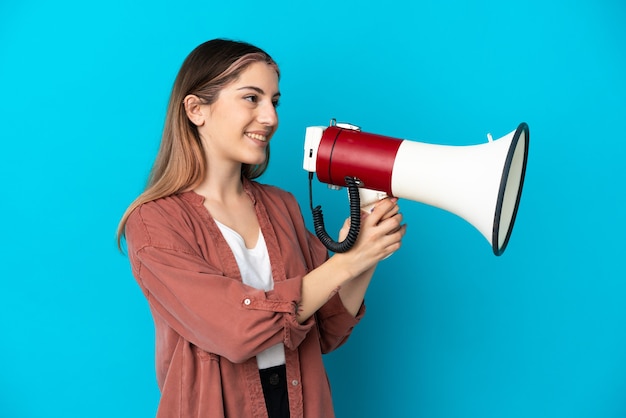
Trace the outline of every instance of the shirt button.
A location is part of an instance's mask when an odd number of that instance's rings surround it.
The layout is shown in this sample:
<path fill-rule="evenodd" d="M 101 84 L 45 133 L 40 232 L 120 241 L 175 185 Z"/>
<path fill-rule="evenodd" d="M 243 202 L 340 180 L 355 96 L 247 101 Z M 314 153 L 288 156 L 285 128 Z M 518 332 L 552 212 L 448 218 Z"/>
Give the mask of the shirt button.
<path fill-rule="evenodd" d="M 292 382 L 291 382 L 293 386 L 297 386 L 298 384 L 298 380 L 292 380 Z"/>
<path fill-rule="evenodd" d="M 249 305 L 251 304 L 251 300 L 248 298 L 247 298 L 243 301 L 244 303 L 244 305 Z"/>

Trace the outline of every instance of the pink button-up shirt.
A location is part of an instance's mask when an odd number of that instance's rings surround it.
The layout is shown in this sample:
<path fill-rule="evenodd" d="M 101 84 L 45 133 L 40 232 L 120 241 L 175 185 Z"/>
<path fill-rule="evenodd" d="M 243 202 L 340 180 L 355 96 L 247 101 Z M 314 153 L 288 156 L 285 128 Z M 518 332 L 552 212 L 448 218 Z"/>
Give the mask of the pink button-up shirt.
<path fill-rule="evenodd" d="M 126 238 L 133 273 L 149 303 L 156 329 L 156 372 L 161 395 L 157 417 L 204 417 L 267 417 L 266 409 L 255 356 L 259 352 L 280 342 L 285 345 L 288 390 L 291 418 L 334 418 L 330 389 L 321 355 L 342 345 L 364 313 L 364 305 L 355 318 L 345 310 L 338 293 L 302 325 L 296 321 L 296 308 L 301 299 L 302 277 L 327 259 L 327 250 L 306 228 L 297 202 L 291 194 L 274 187 L 244 180 L 244 188 L 253 201 L 260 226 L 267 245 L 274 282 L 274 290 L 266 292 L 243 284 L 234 255 L 203 203 L 203 197 L 193 192 L 187 192 L 143 204 L 130 215 L 126 227 Z"/>

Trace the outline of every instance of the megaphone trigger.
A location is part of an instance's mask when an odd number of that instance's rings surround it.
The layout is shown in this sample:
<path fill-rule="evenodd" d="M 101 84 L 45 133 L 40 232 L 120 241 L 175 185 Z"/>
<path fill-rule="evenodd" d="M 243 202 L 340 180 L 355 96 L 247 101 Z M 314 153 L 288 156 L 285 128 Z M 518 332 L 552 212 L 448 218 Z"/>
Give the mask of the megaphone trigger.
<path fill-rule="evenodd" d="M 384 192 L 364 188 L 360 188 L 359 190 L 361 211 L 371 214 L 377 202 L 388 197 L 388 195 Z"/>

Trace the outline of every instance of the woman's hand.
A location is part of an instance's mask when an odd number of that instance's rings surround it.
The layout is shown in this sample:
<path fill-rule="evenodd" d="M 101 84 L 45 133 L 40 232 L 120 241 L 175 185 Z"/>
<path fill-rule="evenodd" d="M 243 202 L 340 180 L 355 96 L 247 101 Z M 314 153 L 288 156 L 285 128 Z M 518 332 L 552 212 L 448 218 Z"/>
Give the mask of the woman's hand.
<path fill-rule="evenodd" d="M 361 211 L 361 230 L 353 248 L 344 254 L 351 259 L 350 264 L 357 269 L 352 272 L 355 276 L 374 266 L 380 261 L 399 249 L 407 226 L 402 224 L 402 219 L 397 202 L 397 198 L 386 198 L 376 203 L 372 210 L 367 212 Z M 350 226 L 350 219 L 347 219 L 340 232 L 340 241 L 346 237 Z"/>
<path fill-rule="evenodd" d="M 377 263 L 399 249 L 407 226 L 402 224 L 402 216 L 399 211 L 396 198 L 387 198 L 377 202 L 371 213 L 362 213 L 360 233 L 354 245 L 348 252 L 335 254 L 324 263 L 313 270 L 303 278 L 302 297 L 297 313 L 298 322 L 302 323 L 338 292 L 344 305 L 348 311 L 354 315 L 358 312 Z M 349 229 L 349 220 L 344 223 L 340 233 L 340 240 L 344 239 Z"/>

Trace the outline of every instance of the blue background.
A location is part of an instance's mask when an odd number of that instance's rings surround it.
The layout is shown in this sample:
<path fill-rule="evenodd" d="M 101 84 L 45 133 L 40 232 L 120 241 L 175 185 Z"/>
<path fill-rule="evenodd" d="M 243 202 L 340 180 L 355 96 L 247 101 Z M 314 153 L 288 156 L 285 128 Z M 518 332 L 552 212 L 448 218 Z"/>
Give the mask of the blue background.
<path fill-rule="evenodd" d="M 309 224 L 307 181 L 300 164 L 305 126 L 326 125 L 331 118 L 351 122 L 370 132 L 433 143 L 463 145 L 483 142 L 488 131 L 497 139 L 527 121 L 531 133 L 530 156 L 522 203 L 511 242 L 502 257 L 494 257 L 485 238 L 458 216 L 415 202 L 401 202 L 409 230 L 402 249 L 381 264 L 368 293 L 368 314 L 345 347 L 325 357 L 339 417 L 511 418 L 518 417 L 626 417 L 626 305 L 624 155 L 626 151 L 626 5 L 620 1 L 359 1 L 272 2 L 126 1 L 43 1 L 0 2 L 0 118 L 3 239 L 0 254 L 0 417 L 153 417 L 159 397 L 154 375 L 153 328 L 147 305 L 129 270 L 127 258 L 116 251 L 114 233 L 122 212 L 141 191 L 157 149 L 170 87 L 183 58 L 199 43 L 218 36 L 255 42 L 274 56 L 282 68 L 281 128 L 273 139 L 271 168 L 262 179 L 296 194 Z M 322 203 L 330 228 L 338 227 L 347 212 L 345 194 L 316 183 L 316 203 Z"/>

